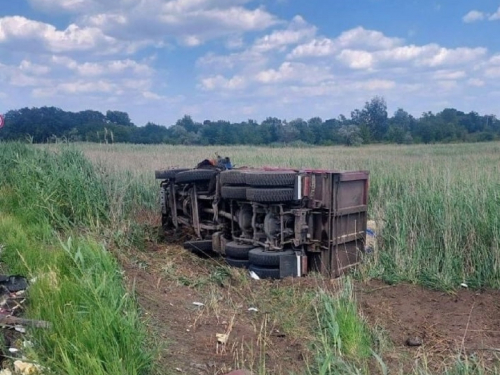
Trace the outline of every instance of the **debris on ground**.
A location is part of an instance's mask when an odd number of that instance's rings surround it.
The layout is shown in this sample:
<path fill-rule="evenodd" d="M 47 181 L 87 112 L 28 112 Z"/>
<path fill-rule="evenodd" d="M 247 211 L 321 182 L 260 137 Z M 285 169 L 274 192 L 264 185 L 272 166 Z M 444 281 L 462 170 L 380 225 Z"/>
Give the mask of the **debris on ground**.
<path fill-rule="evenodd" d="M 21 374 L 26 375 L 30 375 L 39 374 L 41 370 L 40 366 L 38 364 L 26 362 L 19 360 L 14 361 L 14 366 L 15 372 Z"/>
<path fill-rule="evenodd" d="M 375 249 L 377 233 L 377 223 L 373 220 L 368 220 L 367 222 L 366 237 L 365 252 L 368 253 L 372 253 Z"/>
<path fill-rule="evenodd" d="M 254 271 L 250 270 L 249 273 L 251 278 L 256 280 L 260 280 L 260 278 Z"/>
<path fill-rule="evenodd" d="M 415 336 L 411 336 L 413 337 L 409 337 L 406 341 L 406 345 L 411 347 L 420 346 L 423 344 L 423 341 L 421 337 Z"/>
<path fill-rule="evenodd" d="M 18 340 L 19 336 L 27 332 L 25 327 L 44 328 L 50 328 L 51 324 L 47 321 L 27 319 L 18 316 L 22 314 L 26 300 L 25 292 L 28 287 L 28 281 L 24 276 L 16 275 L 7 276 L 5 275 L 0 275 L 0 328 L 3 328 L 3 332 L 4 340 L 8 353 L 7 357 L 13 357 L 22 358 L 22 360 L 18 359 L 13 362 L 14 372 L 18 374 L 30 375 L 40 373 L 41 369 L 40 365 L 28 361 L 22 355 L 22 349 L 33 346 L 30 342 L 25 340 Z M 11 375 L 12 371 L 8 367 L 0 370 L 0 375 Z M 16 341 L 17 345 L 12 344 Z"/>

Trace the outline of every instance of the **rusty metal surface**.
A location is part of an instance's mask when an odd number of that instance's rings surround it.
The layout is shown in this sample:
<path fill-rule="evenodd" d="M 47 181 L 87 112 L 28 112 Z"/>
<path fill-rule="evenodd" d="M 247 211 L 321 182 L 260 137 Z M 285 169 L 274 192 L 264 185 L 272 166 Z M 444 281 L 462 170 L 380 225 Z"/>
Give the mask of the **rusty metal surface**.
<path fill-rule="evenodd" d="M 311 216 L 310 220 L 312 228 L 310 231 L 313 241 L 307 248 L 309 253 L 310 269 L 328 276 L 337 277 L 359 263 L 366 238 L 366 231 L 368 200 L 368 183 L 369 173 L 365 171 L 333 172 L 328 171 L 311 171 L 310 175 L 306 173 L 303 178 L 303 182 L 310 180 L 311 182 L 302 186 L 303 194 L 309 198 L 308 206 L 315 211 Z"/>

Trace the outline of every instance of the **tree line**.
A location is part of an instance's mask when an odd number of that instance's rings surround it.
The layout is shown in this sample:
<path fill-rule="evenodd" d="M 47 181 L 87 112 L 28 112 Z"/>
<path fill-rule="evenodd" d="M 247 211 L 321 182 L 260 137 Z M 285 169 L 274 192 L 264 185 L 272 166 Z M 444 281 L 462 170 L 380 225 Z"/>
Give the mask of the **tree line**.
<path fill-rule="evenodd" d="M 226 145 L 245 144 L 252 145 L 293 144 L 330 145 L 341 144 L 351 146 L 372 143 L 391 143 L 406 144 L 419 143 L 491 141 L 500 139 L 500 120 L 493 115 L 480 115 L 476 112 L 466 113 L 449 107 L 438 113 L 426 112 L 417 119 L 400 107 L 392 116 L 389 116 L 384 98 L 376 96 L 366 103 L 363 108 L 353 110 L 348 118 L 344 115 L 326 120 L 316 117 L 306 120 L 299 118 L 288 121 L 273 117 L 269 117 L 260 123 L 251 120 L 235 123 L 224 120 L 197 122 L 187 115 L 169 127 L 148 122 L 145 126 L 135 126 L 126 112 L 108 110 L 105 115 L 98 111 L 88 110 L 77 112 L 69 112 L 55 107 L 25 108 L 8 111 L 5 115 L 5 126 L 0 131 L 0 140 L 26 140 L 36 143 L 43 143 L 57 140 L 118 143 L 206 145 Z"/>

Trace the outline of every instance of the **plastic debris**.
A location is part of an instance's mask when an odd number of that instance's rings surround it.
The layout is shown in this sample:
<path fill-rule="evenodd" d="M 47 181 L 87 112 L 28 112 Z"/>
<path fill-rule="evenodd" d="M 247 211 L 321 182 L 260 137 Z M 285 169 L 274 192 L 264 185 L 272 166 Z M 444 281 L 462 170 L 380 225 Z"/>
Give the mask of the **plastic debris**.
<path fill-rule="evenodd" d="M 23 344 L 23 348 L 31 348 L 33 347 L 33 343 L 31 341 L 27 340 L 25 340 L 24 342 L 23 340 L 22 346 Z"/>
<path fill-rule="evenodd" d="M 256 280 L 260 280 L 260 277 L 253 271 L 249 271 L 250 276 L 251 278 Z"/>
<path fill-rule="evenodd" d="M 247 311 L 251 311 L 258 312 L 258 309 L 254 307 L 251 307 L 247 309 L 249 310 Z"/>
<path fill-rule="evenodd" d="M 368 220 L 367 222 L 366 237 L 365 252 L 369 254 L 374 252 L 376 242 L 377 234 L 377 223 L 373 220 Z"/>
<path fill-rule="evenodd" d="M 199 307 L 204 306 L 204 304 L 200 302 L 193 302 L 192 304 L 196 306 L 201 306 Z"/>
<path fill-rule="evenodd" d="M 216 334 L 217 341 L 220 345 L 221 344 L 225 345 L 227 342 L 229 338 L 229 334 L 216 333 L 218 334 Z"/>
<path fill-rule="evenodd" d="M 23 327 L 19 325 L 16 325 L 14 328 L 17 332 L 24 333 L 26 332 L 26 329 Z"/>
<path fill-rule="evenodd" d="M 465 283 L 461 283 L 460 286 L 464 288 L 468 288 L 468 285 Z"/>
<path fill-rule="evenodd" d="M 0 280 L 0 284 L 6 288 L 9 292 L 16 292 L 24 290 L 28 287 L 28 283 L 26 278 L 22 276 L 18 275 L 4 276 L 3 274 Z"/>
<path fill-rule="evenodd" d="M 25 362 L 18 360 L 14 362 L 14 368 L 16 373 L 18 373 L 26 375 L 30 375 L 39 374 L 40 372 L 40 366 L 37 364 Z"/>
<path fill-rule="evenodd" d="M 19 352 L 19 349 L 12 347 L 11 347 L 7 350 L 12 353 L 16 353 Z"/>

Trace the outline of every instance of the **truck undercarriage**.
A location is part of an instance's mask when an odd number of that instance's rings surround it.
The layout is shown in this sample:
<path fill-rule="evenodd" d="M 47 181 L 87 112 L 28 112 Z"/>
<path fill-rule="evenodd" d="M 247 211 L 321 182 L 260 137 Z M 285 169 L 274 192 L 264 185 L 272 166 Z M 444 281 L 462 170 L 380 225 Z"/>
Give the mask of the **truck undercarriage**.
<path fill-rule="evenodd" d="M 162 180 L 160 186 L 160 197 L 162 212 L 162 225 L 165 231 L 186 230 L 192 238 L 183 245 L 191 251 L 205 253 L 214 252 L 224 256 L 228 265 L 248 268 L 262 278 L 281 278 L 289 276 L 302 276 L 310 272 L 318 272 L 334 278 L 359 263 L 364 248 L 366 233 L 369 173 L 365 171 L 302 170 L 264 168 L 260 169 L 227 169 L 223 166 L 205 165 L 198 169 L 169 169 L 156 172 L 156 178 Z"/>

